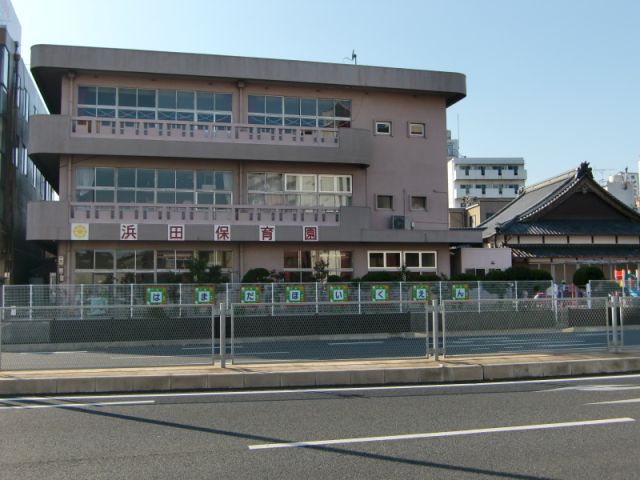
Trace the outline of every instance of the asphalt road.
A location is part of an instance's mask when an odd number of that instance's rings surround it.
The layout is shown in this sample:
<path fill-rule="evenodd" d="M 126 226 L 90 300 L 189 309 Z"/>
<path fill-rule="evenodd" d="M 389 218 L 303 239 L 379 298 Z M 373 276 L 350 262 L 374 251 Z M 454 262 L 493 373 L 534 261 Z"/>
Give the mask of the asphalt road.
<path fill-rule="evenodd" d="M 97 345 L 85 344 L 75 347 L 66 347 L 61 351 L 49 351 L 36 347 L 23 352 L 3 351 L 0 365 L 3 370 L 23 369 L 80 368 L 187 365 L 211 363 L 211 344 L 192 342 L 179 345 Z M 249 342 L 239 341 L 234 343 L 234 361 L 238 363 L 279 361 L 283 362 L 346 359 L 366 359 L 412 357 L 422 357 L 426 355 L 426 338 L 422 337 L 403 338 L 399 337 L 381 338 L 380 337 L 337 338 L 317 340 L 266 339 Z M 452 336 L 446 336 L 446 355 L 475 355 L 509 353 L 554 352 L 567 352 L 603 349 L 607 347 L 606 331 L 553 331 L 546 333 L 527 333 L 507 335 L 498 334 L 492 335 L 487 334 Z M 640 330 L 630 330 L 625 333 L 625 344 L 630 345 L 640 345 Z M 231 354 L 231 346 L 227 344 L 227 352 Z M 438 346 L 443 350 L 442 337 Z M 217 345 L 215 353 L 220 353 Z"/>
<path fill-rule="evenodd" d="M 640 469 L 638 442 L 640 435 L 640 375 L 599 378 L 475 384 L 277 391 L 57 397 L 0 398 L 0 479 L 119 479 L 142 478 L 171 479 L 320 479 L 333 478 L 378 479 L 467 479 L 490 478 L 529 479 L 635 479 Z"/>

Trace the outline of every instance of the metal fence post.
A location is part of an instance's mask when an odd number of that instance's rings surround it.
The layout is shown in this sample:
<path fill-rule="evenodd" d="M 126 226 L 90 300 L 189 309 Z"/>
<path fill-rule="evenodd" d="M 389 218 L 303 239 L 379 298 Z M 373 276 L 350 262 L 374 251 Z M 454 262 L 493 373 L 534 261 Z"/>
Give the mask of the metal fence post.
<path fill-rule="evenodd" d="M 317 315 L 319 312 L 318 296 L 319 292 L 318 286 L 318 282 L 315 282 L 315 311 Z"/>
<path fill-rule="evenodd" d="M 477 281 L 477 287 L 478 295 L 477 293 L 478 307 L 478 311 L 480 314 L 481 310 L 481 281 Z"/>
<path fill-rule="evenodd" d="M 434 360 L 438 361 L 439 357 L 439 344 L 438 321 L 438 301 L 433 299 L 432 304 L 433 309 L 432 313 L 433 325 L 432 329 L 433 333 L 433 348 Z"/>
<path fill-rule="evenodd" d="M 130 317 L 132 320 L 133 316 L 134 295 L 134 283 L 130 284 Z"/>
<path fill-rule="evenodd" d="M 627 302 L 624 298 L 620 304 L 619 315 L 619 322 L 620 336 L 619 334 L 620 346 L 622 348 L 624 348 L 624 313 L 626 306 Z"/>
<path fill-rule="evenodd" d="M 220 306 L 220 364 L 221 368 L 226 368 L 226 305 L 222 304 Z"/>
<path fill-rule="evenodd" d="M 226 283 L 225 298 L 225 303 L 228 308 L 230 304 L 229 301 L 229 282 Z"/>
<path fill-rule="evenodd" d="M 618 350 L 618 308 L 620 304 L 619 301 L 619 296 L 615 295 L 612 300 L 612 310 L 611 314 L 612 330 L 612 336 L 613 352 L 617 352 Z"/>
<path fill-rule="evenodd" d="M 518 284 L 517 279 L 514 283 L 515 301 L 515 310 L 518 311 L 519 309 L 519 305 L 518 298 L 519 300 Z"/>
<path fill-rule="evenodd" d="M 361 306 L 361 285 L 359 281 L 358 284 L 358 314 L 360 314 L 362 313 Z"/>
<path fill-rule="evenodd" d="M 403 304 L 402 306 L 403 298 L 403 291 L 402 286 L 403 288 L 403 283 L 401 280 L 399 283 L 399 312 L 402 313 L 403 311 Z"/>
<path fill-rule="evenodd" d="M 425 331 L 425 355 L 428 359 L 430 357 L 429 326 L 429 313 L 428 302 L 424 302 L 424 309 Z"/>
<path fill-rule="evenodd" d="M 215 303 L 211 305 L 211 324 L 210 322 L 211 328 L 211 365 L 215 366 L 215 313 L 216 307 Z"/>
<path fill-rule="evenodd" d="M 81 284 L 80 287 L 80 319 L 82 320 L 84 317 L 84 284 Z"/>
<path fill-rule="evenodd" d="M 31 283 L 29 286 L 29 319 L 30 321 L 33 320 L 33 286 Z"/>

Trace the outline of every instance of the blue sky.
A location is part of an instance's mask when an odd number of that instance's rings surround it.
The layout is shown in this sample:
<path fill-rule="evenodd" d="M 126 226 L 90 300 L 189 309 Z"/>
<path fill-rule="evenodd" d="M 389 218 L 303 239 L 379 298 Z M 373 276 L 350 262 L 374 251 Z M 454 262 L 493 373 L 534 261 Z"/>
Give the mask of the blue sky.
<path fill-rule="evenodd" d="M 468 156 L 524 156 L 530 184 L 577 166 L 585 160 L 591 163 L 597 178 L 614 170 L 637 171 L 640 158 L 640 0 L 395 0 L 296 0 L 108 0 L 12 0 L 21 23 L 23 47 L 43 43 L 176 51 L 345 63 L 355 49 L 359 64 L 462 72 L 467 75 L 467 97 L 448 110 L 448 126 L 460 139 L 461 153 Z M 23 50 L 24 61 L 29 62 L 28 52 Z"/>

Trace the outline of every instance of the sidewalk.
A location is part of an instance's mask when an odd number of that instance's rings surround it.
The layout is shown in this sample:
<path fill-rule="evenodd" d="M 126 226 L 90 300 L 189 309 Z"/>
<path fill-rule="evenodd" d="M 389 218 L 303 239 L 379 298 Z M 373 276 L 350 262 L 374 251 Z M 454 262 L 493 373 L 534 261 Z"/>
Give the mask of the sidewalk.
<path fill-rule="evenodd" d="M 417 359 L 270 364 L 230 365 L 223 369 L 217 366 L 160 367 L 146 368 L 54 370 L 40 371 L 0 371 L 0 395 L 45 395 L 83 393 L 106 393 L 163 392 L 197 390 L 214 390 L 276 388 L 306 388 L 339 386 L 386 385 L 458 382 L 474 382 L 640 372 L 640 350 L 617 353 L 599 352 L 593 353 L 510 355 L 471 357 L 452 357 L 435 361 L 431 359 Z"/>

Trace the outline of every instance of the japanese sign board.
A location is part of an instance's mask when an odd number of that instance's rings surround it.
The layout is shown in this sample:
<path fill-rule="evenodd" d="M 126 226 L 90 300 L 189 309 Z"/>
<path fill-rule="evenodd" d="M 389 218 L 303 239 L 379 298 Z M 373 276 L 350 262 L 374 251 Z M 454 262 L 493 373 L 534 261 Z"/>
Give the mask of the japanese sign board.
<path fill-rule="evenodd" d="M 411 291 L 411 295 L 412 301 L 421 302 L 427 302 L 431 300 L 431 290 L 429 286 L 425 285 L 413 285 Z"/>
<path fill-rule="evenodd" d="M 318 230 L 318 226 L 304 226 L 303 229 L 303 241 L 319 241 Z"/>
<path fill-rule="evenodd" d="M 213 287 L 196 287 L 194 293 L 194 304 L 213 304 L 215 301 L 215 291 Z"/>
<path fill-rule="evenodd" d="M 390 287 L 387 285 L 371 285 L 371 300 L 374 302 L 389 301 L 390 297 Z"/>
<path fill-rule="evenodd" d="M 231 241 L 231 232 L 230 225 L 214 225 L 214 241 Z"/>
<path fill-rule="evenodd" d="M 303 303 L 304 301 L 305 294 L 304 290 L 304 286 L 300 285 L 294 286 L 286 286 L 286 303 Z"/>
<path fill-rule="evenodd" d="M 163 287 L 154 287 L 146 289 L 146 305 L 163 305 L 167 303 L 167 289 Z"/>
<path fill-rule="evenodd" d="M 89 223 L 71 223 L 71 240 L 89 240 Z"/>
<path fill-rule="evenodd" d="M 329 298 L 330 302 L 334 303 L 343 302 L 347 302 L 349 295 L 349 287 L 346 285 L 330 285 L 329 288 Z"/>
<path fill-rule="evenodd" d="M 133 241 L 138 240 L 138 224 L 120 224 L 120 240 L 124 240 Z"/>
<path fill-rule="evenodd" d="M 168 241 L 183 241 L 185 238 L 185 229 L 184 225 L 168 225 Z"/>
<path fill-rule="evenodd" d="M 250 304 L 255 303 L 260 303 L 260 286 L 242 286 L 241 289 L 241 303 L 246 303 Z"/>
<path fill-rule="evenodd" d="M 469 300 L 469 293 L 470 289 L 468 284 L 453 284 L 451 292 L 451 298 L 454 300 Z"/>
<path fill-rule="evenodd" d="M 275 226 L 273 225 L 260 225 L 259 228 L 259 241 L 268 241 L 270 242 L 275 241 Z"/>

